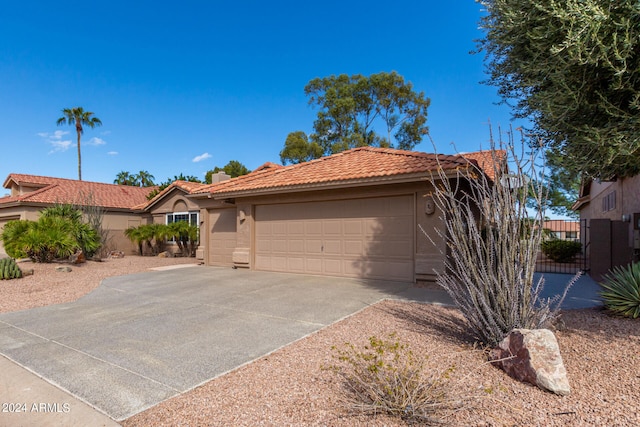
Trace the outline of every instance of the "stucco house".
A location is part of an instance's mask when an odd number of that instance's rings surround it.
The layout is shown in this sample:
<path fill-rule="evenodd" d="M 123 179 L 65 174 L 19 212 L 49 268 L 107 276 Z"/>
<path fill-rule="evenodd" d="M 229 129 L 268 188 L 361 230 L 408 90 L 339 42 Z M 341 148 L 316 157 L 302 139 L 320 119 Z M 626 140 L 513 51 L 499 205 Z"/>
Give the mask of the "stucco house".
<path fill-rule="evenodd" d="M 17 219 L 28 220 L 37 220 L 42 209 L 59 204 L 67 204 L 84 205 L 90 203 L 104 208 L 103 228 L 110 230 L 109 244 L 114 248 L 130 251 L 136 249 L 124 235 L 124 230 L 130 227 L 140 225 L 143 219 L 140 214 L 135 211 L 133 207 L 147 202 L 146 197 L 152 189 L 59 178 L 12 173 L 5 180 L 3 186 L 9 193 L 0 199 L 0 231 L 8 221 Z M 2 243 L 0 239 L 0 252 L 3 252 Z"/>
<path fill-rule="evenodd" d="M 122 215 L 109 222 L 119 234 L 128 227 L 151 222 L 166 223 L 183 220 L 200 226 L 200 241 L 196 257 L 206 265 L 260 270 L 415 282 L 434 280 L 434 269 L 443 266 L 444 241 L 437 248 L 419 230 L 433 231 L 437 228 L 444 232 L 444 225 L 430 195 L 432 191 L 430 178 L 440 165 L 453 179 L 462 168 L 477 167 L 493 180 L 493 157 L 489 151 L 456 155 L 440 155 L 383 148 L 362 147 L 307 162 L 288 166 L 266 163 L 249 174 L 231 179 L 223 174 L 214 175 L 213 184 L 204 184 L 176 181 L 149 201 L 144 198 L 148 190 L 133 204 L 134 194 L 142 193 L 144 189 L 104 184 L 115 198 L 129 191 L 127 201 L 120 202 L 120 211 L 114 206 L 109 210 Z M 0 219 L 15 217 L 7 208 L 10 204 L 0 198 Z M 119 241 L 132 254 L 137 250 L 131 243 Z M 6 181 L 10 183 L 18 179 L 13 173 Z M 39 206 L 34 206 L 31 215 L 35 217 Z M 55 197 L 49 197 L 49 202 L 56 202 Z M 23 212 L 26 201 L 21 200 Z"/>
<path fill-rule="evenodd" d="M 605 273 L 608 269 L 618 265 L 625 265 L 630 262 L 640 260 L 640 174 L 632 177 L 617 179 L 613 181 L 600 181 L 586 180 L 581 187 L 579 197 L 572 209 L 579 211 L 581 220 L 587 225 L 581 232 L 586 234 L 585 238 L 588 243 L 587 251 L 591 261 L 591 270 L 592 276 L 598 277 Z"/>
<path fill-rule="evenodd" d="M 433 269 L 443 264 L 441 252 L 419 230 L 419 226 L 428 231 L 444 227 L 433 208 L 429 178 L 439 164 L 454 177 L 458 169 L 469 167 L 469 162 L 482 167 L 492 163 L 490 152 L 469 153 L 462 156 L 439 155 L 382 148 L 362 147 L 296 165 L 284 166 L 267 163 L 247 175 L 206 185 L 175 183 L 140 210 L 158 222 L 166 222 L 178 215 L 200 225 L 200 246 L 196 256 L 208 265 L 271 271 L 380 279 L 402 281 L 433 280 Z"/>

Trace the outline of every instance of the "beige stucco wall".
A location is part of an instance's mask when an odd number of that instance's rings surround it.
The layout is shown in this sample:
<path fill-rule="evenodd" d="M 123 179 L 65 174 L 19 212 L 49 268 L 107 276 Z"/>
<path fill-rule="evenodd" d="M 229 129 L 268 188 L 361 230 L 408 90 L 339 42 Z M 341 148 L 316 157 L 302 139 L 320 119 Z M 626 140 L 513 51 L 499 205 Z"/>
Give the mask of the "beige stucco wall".
<path fill-rule="evenodd" d="M 580 210 L 580 217 L 587 220 L 598 218 L 609 219 L 613 221 L 622 221 L 624 216 L 629 218 L 628 237 L 628 242 L 629 247 L 633 247 L 634 232 L 633 221 L 635 213 L 640 213 L 640 174 L 634 177 L 621 179 L 613 182 L 592 182 L 590 190 L 590 202 Z M 616 204 L 615 209 L 605 212 L 602 211 L 603 199 L 614 190 L 616 193 Z"/>
<path fill-rule="evenodd" d="M 103 229 L 109 230 L 108 238 L 105 249 L 109 251 L 114 250 L 122 251 L 126 254 L 131 255 L 138 253 L 137 245 L 133 243 L 125 236 L 124 232 L 127 228 L 134 227 L 147 223 L 147 218 L 143 215 L 127 212 L 105 212 L 103 219 Z"/>

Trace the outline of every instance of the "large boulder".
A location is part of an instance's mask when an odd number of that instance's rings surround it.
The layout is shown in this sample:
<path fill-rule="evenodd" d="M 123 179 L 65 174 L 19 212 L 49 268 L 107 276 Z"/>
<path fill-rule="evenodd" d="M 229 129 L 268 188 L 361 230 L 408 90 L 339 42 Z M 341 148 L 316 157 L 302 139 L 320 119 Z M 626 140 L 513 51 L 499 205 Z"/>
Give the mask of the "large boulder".
<path fill-rule="evenodd" d="M 538 329 L 534 330 L 522 329 L 515 329 L 504 338 L 500 345 L 491 351 L 489 358 L 495 365 L 501 368 L 512 377 L 520 381 L 531 383 L 543 389 L 561 395 L 570 395 L 570 388 L 566 372 L 555 335 L 549 329 Z"/>

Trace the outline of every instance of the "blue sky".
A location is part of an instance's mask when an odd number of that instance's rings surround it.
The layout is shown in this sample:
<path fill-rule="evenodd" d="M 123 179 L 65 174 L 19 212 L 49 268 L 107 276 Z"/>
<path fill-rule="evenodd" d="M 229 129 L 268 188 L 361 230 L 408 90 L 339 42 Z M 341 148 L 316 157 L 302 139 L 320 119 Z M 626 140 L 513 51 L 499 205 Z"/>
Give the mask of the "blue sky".
<path fill-rule="evenodd" d="M 100 118 L 104 126 L 86 130 L 82 139 L 83 180 L 112 182 L 119 171 L 149 171 L 159 182 L 182 173 L 203 179 L 206 171 L 236 159 L 252 170 L 267 161 L 279 163 L 279 153 L 289 132 L 300 130 L 310 133 L 317 110 L 307 104 L 304 87 L 310 79 L 337 74 L 365 74 L 396 71 L 431 99 L 427 122 L 439 152 L 453 153 L 452 141 L 459 151 L 472 151 L 487 147 L 489 136 L 488 121 L 506 128 L 510 123 L 510 108 L 495 105 L 499 99 L 495 88 L 479 83 L 485 78 L 482 54 L 470 55 L 482 33 L 477 27 L 482 7 L 472 0 L 436 1 L 429 0 L 363 1 L 199 1 L 167 2 L 158 1 L 60 2 L 28 1 L 4 2 L 0 16 L 0 178 L 15 172 L 77 179 L 76 130 L 70 126 L 55 126 L 63 108 L 82 106 Z M 426 139 L 415 150 L 434 151 Z"/>

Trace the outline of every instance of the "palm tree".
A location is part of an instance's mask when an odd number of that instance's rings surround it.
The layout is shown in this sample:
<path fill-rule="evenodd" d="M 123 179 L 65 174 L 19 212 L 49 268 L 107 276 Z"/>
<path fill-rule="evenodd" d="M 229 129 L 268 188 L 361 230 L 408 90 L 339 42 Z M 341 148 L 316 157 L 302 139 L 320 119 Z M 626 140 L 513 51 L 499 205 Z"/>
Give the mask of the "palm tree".
<path fill-rule="evenodd" d="M 134 243 L 138 244 L 139 255 L 142 256 L 143 254 L 143 244 L 146 240 L 146 236 L 144 236 L 140 227 L 130 227 L 124 231 L 125 236 Z"/>
<path fill-rule="evenodd" d="M 57 125 L 59 126 L 64 124 L 75 125 L 77 134 L 78 167 L 78 179 L 82 181 L 81 168 L 81 136 L 83 132 L 83 125 L 93 128 L 102 125 L 101 120 L 96 117 L 92 117 L 94 113 L 92 112 L 86 111 L 81 107 L 70 108 L 66 108 L 62 110 L 63 116 L 57 120 Z"/>
<path fill-rule="evenodd" d="M 148 187 L 153 186 L 155 185 L 153 181 L 155 177 L 147 171 L 142 170 L 136 175 L 135 176 L 136 180 L 136 184 L 139 184 L 139 186 L 144 187 Z"/>
<path fill-rule="evenodd" d="M 133 175 L 126 171 L 121 171 L 116 175 L 116 179 L 114 180 L 114 184 L 123 185 L 127 185 L 131 186 L 136 185 L 135 179 L 135 175 Z"/>

